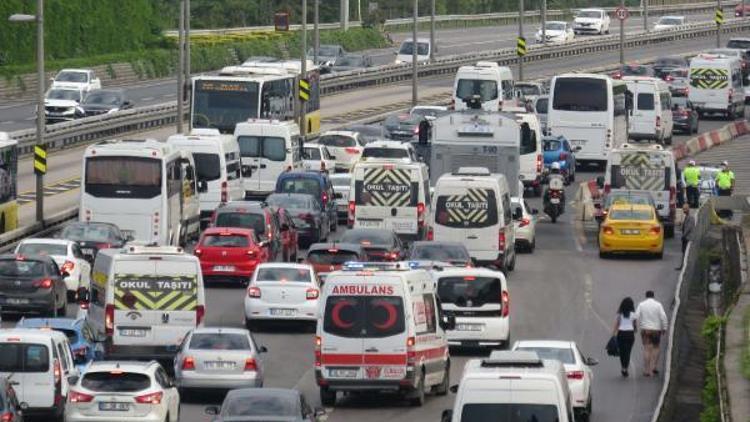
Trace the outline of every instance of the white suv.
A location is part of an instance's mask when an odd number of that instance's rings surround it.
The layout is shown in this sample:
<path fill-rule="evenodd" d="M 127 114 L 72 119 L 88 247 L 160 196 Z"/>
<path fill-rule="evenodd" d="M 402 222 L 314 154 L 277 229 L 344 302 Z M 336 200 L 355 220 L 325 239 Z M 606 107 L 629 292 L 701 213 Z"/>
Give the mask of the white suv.
<path fill-rule="evenodd" d="M 599 35 L 608 34 L 610 30 L 610 18 L 606 11 L 602 9 L 590 9 L 582 9 L 577 13 L 573 23 L 574 34 L 597 34 Z"/>
<path fill-rule="evenodd" d="M 407 162 L 417 162 L 417 156 L 414 147 L 409 143 L 403 143 L 398 141 L 388 140 L 380 140 L 371 142 L 364 146 L 361 156 L 361 161 L 378 160 L 397 160 Z"/>
<path fill-rule="evenodd" d="M 93 363 L 82 376 L 74 378 L 75 383 L 69 392 L 65 415 L 65 422 L 100 420 L 113 422 L 137 420 L 141 422 L 178 422 L 180 398 L 174 383 L 161 365 L 154 361 L 146 362 L 124 361 L 98 361 Z"/>
<path fill-rule="evenodd" d="M 91 265 L 85 258 L 77 242 L 63 239 L 37 238 L 27 238 L 20 242 L 15 250 L 15 254 L 20 255 L 47 255 L 51 257 L 59 267 L 61 273 L 66 273 L 64 280 L 67 289 L 69 302 L 73 302 L 80 287 L 89 289 L 90 285 Z"/>

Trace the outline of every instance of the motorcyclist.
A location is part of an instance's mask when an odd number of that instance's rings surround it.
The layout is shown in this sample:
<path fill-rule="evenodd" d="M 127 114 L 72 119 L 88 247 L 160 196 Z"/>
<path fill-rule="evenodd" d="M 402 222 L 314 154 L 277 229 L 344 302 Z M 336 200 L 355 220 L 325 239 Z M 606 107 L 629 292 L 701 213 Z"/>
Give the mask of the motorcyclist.
<path fill-rule="evenodd" d="M 549 205 L 550 190 L 556 190 L 560 192 L 560 203 L 561 213 L 564 212 L 565 206 L 565 194 L 564 189 L 565 183 L 565 179 L 561 172 L 560 164 L 558 162 L 554 162 L 550 167 L 550 172 L 548 176 L 548 185 L 543 197 L 543 201 L 545 208 Z"/>

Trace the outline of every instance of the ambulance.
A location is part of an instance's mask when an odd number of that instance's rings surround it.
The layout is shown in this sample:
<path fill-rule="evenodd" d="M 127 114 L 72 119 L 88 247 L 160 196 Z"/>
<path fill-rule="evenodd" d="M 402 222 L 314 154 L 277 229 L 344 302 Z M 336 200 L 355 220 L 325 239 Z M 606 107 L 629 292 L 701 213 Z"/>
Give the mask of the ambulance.
<path fill-rule="evenodd" d="M 399 393 L 414 406 L 422 406 L 426 394 L 446 395 L 449 387 L 450 360 L 446 331 L 455 328 L 455 317 L 443 316 L 431 271 L 420 268 L 416 262 L 377 263 L 350 262 L 339 271 L 330 273 L 323 288 L 316 332 L 315 375 L 320 391 L 321 402 L 325 406 L 334 406 L 338 392 L 356 391 L 387 392 Z"/>

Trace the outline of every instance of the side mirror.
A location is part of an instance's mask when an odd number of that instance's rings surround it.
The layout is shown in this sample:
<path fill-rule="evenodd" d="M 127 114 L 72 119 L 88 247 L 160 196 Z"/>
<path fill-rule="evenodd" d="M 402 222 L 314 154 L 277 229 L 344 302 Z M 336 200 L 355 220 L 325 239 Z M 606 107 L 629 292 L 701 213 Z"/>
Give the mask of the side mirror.
<path fill-rule="evenodd" d="M 287 223 L 283 223 L 282 225 L 281 223 L 280 230 L 283 231 L 288 231 L 290 228 L 288 224 Z"/>
<path fill-rule="evenodd" d="M 72 375 L 68 377 L 68 384 L 73 385 L 79 384 L 78 383 L 78 379 L 79 379 L 78 375 Z M 75 362 L 78 363 L 80 362 Z"/>
<path fill-rule="evenodd" d="M 460 385 L 451 385 L 449 389 L 451 393 L 457 393 L 459 386 Z M 451 413 L 452 415 L 452 410 Z"/>
<path fill-rule="evenodd" d="M 329 155 L 331 160 L 335 160 L 337 159 L 336 156 L 330 155 Z"/>
<path fill-rule="evenodd" d="M 314 410 L 314 416 L 317 417 L 321 417 L 327 414 L 325 409 L 320 407 L 316 407 Z"/>
<path fill-rule="evenodd" d="M 268 351 L 268 350 L 266 346 L 259 346 L 258 348 L 258 352 L 261 353 L 267 353 Z"/>
<path fill-rule="evenodd" d="M 203 180 L 199 180 L 198 183 L 198 191 L 199 193 L 203 193 L 208 191 L 207 181 Z"/>
<path fill-rule="evenodd" d="M 443 315 L 441 320 L 441 324 L 440 324 L 443 329 L 444 330 L 448 331 L 450 330 L 454 330 L 456 325 L 456 321 L 455 316 L 451 315 L 447 316 Z"/>
<path fill-rule="evenodd" d="M 441 422 L 450 422 L 452 418 L 452 411 L 451 409 L 447 409 L 443 411 L 441 415 Z M 451 389 L 453 388 L 452 386 Z"/>
<path fill-rule="evenodd" d="M 596 178 L 596 182 L 599 189 L 603 189 L 604 187 L 604 176 L 599 176 Z"/>
<path fill-rule="evenodd" d="M 214 416 L 219 415 L 220 411 L 220 408 L 217 406 L 209 406 L 204 409 L 204 413 L 207 415 L 211 415 Z"/>
<path fill-rule="evenodd" d="M 584 361 L 584 363 L 588 366 L 594 366 L 598 365 L 599 361 L 595 359 L 590 357 L 587 357 Z"/>

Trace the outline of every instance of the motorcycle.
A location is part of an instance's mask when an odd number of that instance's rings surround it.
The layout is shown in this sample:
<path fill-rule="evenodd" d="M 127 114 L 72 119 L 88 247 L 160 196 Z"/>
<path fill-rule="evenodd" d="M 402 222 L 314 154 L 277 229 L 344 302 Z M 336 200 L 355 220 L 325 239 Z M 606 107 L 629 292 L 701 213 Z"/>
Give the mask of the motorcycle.
<path fill-rule="evenodd" d="M 556 223 L 557 219 L 564 211 L 564 193 L 562 189 L 554 189 L 550 188 L 548 191 L 548 196 L 547 201 L 544 208 L 545 213 L 548 215 L 553 223 Z"/>

